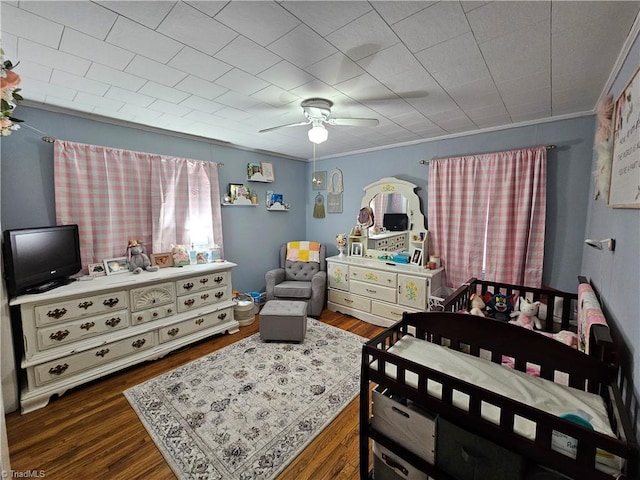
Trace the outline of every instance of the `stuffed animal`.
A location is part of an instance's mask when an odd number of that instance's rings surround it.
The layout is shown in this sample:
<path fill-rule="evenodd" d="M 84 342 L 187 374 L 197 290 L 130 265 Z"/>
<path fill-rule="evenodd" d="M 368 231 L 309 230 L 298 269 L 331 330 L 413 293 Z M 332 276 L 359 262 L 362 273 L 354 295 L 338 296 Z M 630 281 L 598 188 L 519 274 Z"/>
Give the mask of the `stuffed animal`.
<path fill-rule="evenodd" d="M 189 253 L 187 247 L 184 245 L 172 245 L 171 252 L 175 267 L 183 266 L 191 264 L 190 263 Z"/>
<path fill-rule="evenodd" d="M 508 297 L 504 294 L 500 293 L 495 293 L 491 298 L 487 304 L 489 311 L 491 317 L 503 321 L 509 321 L 511 313 L 513 309 Z"/>
<path fill-rule="evenodd" d="M 484 312 L 485 304 L 481 296 L 476 294 L 472 294 L 470 298 L 471 298 L 471 308 L 469 313 L 473 315 L 480 316 L 484 317 L 485 316 Z"/>
<path fill-rule="evenodd" d="M 540 302 L 533 302 L 529 299 L 520 297 L 518 304 L 518 310 L 511 313 L 510 316 L 514 318 L 508 322 L 532 330 L 535 328 L 542 331 L 542 324 L 537 314 L 538 314 Z"/>
<path fill-rule="evenodd" d="M 136 240 L 130 240 L 127 248 L 128 266 L 129 271 L 135 274 L 139 274 L 144 270 L 151 272 L 156 271 L 160 268 L 157 266 L 152 266 L 149 257 L 144 252 L 142 245 Z"/>

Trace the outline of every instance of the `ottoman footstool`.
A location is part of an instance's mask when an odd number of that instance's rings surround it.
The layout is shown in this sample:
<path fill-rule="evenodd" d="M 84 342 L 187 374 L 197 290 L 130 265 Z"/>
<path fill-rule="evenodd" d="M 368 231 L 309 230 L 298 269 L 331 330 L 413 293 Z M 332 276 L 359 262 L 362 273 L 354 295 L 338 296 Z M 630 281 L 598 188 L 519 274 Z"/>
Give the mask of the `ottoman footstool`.
<path fill-rule="evenodd" d="M 303 342 L 306 334 L 307 319 L 306 315 L 307 307 L 307 303 L 302 301 L 274 300 L 268 300 L 260 312 L 259 316 L 260 320 L 260 338 L 264 341 L 288 341 Z"/>

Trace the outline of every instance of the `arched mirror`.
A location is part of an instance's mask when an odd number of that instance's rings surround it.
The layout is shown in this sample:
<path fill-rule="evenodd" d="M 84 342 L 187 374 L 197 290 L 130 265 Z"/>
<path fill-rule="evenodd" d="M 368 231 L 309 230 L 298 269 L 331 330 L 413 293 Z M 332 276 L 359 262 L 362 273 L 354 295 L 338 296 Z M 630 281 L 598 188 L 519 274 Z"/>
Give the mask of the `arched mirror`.
<path fill-rule="evenodd" d="M 374 223 L 366 232 L 366 241 L 368 254 L 376 255 L 380 252 L 395 253 L 405 251 L 411 255 L 411 260 L 415 259 L 418 264 L 424 266 L 428 260 L 428 234 L 425 219 L 420 207 L 420 200 L 415 191 L 417 186 L 410 182 L 391 177 L 386 177 L 364 187 L 364 195 L 361 202 L 361 208 L 368 206 L 374 211 Z M 419 249 L 421 254 L 419 258 L 415 255 L 415 249 Z"/>

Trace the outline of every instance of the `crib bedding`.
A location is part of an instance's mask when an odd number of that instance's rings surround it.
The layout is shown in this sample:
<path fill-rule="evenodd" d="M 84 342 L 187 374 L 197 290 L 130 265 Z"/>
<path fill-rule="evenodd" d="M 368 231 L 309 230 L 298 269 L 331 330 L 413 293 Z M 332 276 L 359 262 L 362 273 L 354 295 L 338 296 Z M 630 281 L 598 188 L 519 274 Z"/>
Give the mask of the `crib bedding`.
<path fill-rule="evenodd" d="M 523 373 L 492 362 L 409 336 L 404 336 L 391 347 L 388 352 L 408 360 L 427 366 L 431 369 L 475 385 L 556 416 L 578 413 L 589 421 L 595 431 L 616 438 L 610 426 L 604 400 L 598 395 L 563 385 L 541 378 Z M 623 459 L 599 450 L 596 459 L 598 469 L 614 475 L 620 472 L 623 466 Z M 528 419 L 516 416 L 514 420 L 514 432 L 531 440 L 535 440 L 536 424 Z M 495 424 L 500 424 L 500 408 L 484 402 L 481 411 L 481 417 Z M 465 392 L 453 391 L 453 405 L 467 412 L 469 399 Z M 427 386 L 428 394 L 440 399 L 442 395 L 442 385 L 434 381 L 428 381 Z M 406 371 L 405 382 L 414 388 L 418 388 L 418 376 L 414 372 Z M 554 445 L 554 449 L 569 456 L 575 456 L 575 452 L 561 446 L 567 444 L 559 440 Z M 385 363 L 385 376 L 395 379 L 397 374 L 395 364 Z M 371 365 L 371 369 L 377 371 L 378 365 L 376 360 Z"/>

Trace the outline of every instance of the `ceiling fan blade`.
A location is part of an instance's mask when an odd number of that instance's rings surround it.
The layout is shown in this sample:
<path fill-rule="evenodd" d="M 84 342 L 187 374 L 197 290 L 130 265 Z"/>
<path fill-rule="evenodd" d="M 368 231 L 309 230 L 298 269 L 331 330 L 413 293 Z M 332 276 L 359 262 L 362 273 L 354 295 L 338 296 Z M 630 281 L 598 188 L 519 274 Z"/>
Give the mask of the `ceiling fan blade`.
<path fill-rule="evenodd" d="M 258 133 L 263 133 L 271 131 L 278 129 L 283 128 L 298 126 L 307 125 L 311 123 L 311 121 L 305 121 L 303 122 L 299 122 L 295 123 L 276 126 L 260 130 L 259 131 Z"/>
<path fill-rule="evenodd" d="M 368 118 L 331 118 L 326 121 L 331 125 L 350 126 L 376 126 L 380 123 L 378 119 Z"/>

